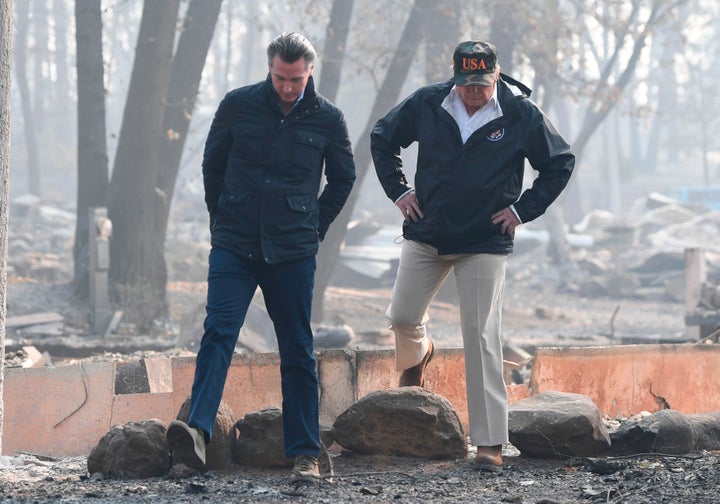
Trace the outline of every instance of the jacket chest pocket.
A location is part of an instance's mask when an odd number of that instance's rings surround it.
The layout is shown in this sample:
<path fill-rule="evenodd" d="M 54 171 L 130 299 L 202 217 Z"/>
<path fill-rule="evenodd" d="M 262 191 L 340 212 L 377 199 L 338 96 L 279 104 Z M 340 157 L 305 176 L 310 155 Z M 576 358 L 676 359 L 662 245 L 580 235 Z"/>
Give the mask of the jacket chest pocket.
<path fill-rule="evenodd" d="M 301 131 L 295 132 L 295 139 L 293 153 L 293 163 L 305 170 L 309 171 L 322 166 L 324 150 L 326 143 L 325 137 L 315 132 Z"/>
<path fill-rule="evenodd" d="M 252 163 L 260 163 L 266 160 L 269 149 L 267 139 L 260 134 L 255 130 L 246 125 L 233 125 L 231 129 L 232 137 L 232 154 L 239 159 Z"/>

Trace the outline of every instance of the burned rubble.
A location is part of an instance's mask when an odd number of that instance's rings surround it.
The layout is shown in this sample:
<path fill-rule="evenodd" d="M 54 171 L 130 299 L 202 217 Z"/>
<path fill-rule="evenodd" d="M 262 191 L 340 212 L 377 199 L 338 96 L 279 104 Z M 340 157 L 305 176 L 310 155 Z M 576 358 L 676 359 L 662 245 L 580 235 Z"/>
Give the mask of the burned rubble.
<path fill-rule="evenodd" d="M 185 303 L 176 309 L 171 321 L 159 321 L 151 339 L 143 343 L 135 327 L 122 319 L 122 310 L 115 310 L 117 319 L 102 335 L 93 331 L 90 308 L 72 300 L 72 248 L 74 216 L 70 209 L 56 208 L 29 197 L 13 200 L 8 262 L 8 349 L 13 352 L 38 340 L 60 352 L 64 342 L 68 353 L 75 344 L 86 347 L 85 353 L 115 350 L 110 343 L 116 335 L 120 341 L 136 341 L 136 349 L 166 351 L 175 346 L 196 350 L 204 313 L 204 279 L 209 242 L 190 227 L 174 224 L 168 236 L 169 293 Z M 547 264 L 537 260 L 549 240 L 540 223 L 517 231 L 517 251 L 512 255 L 508 276 L 509 299 L 506 308 L 512 309 L 513 283 L 524 291 L 546 293 L 548 288 L 578 299 L 615 300 L 624 316 L 622 305 L 637 301 L 682 304 L 686 298 L 684 249 L 703 248 L 706 268 L 705 290 L 714 291 L 720 276 L 720 255 L 711 247 L 720 233 L 720 216 L 718 212 L 702 212 L 650 195 L 637 203 L 632 215 L 619 225 L 608 212 L 591 211 L 584 221 L 570 228 L 568 239 L 575 266 Z M 356 238 L 349 237 L 333 283 L 337 288 L 356 287 L 359 277 L 366 275 L 362 283 L 371 288 L 387 288 L 378 276 L 392 276 L 398 249 L 390 247 L 393 237 L 380 226 L 358 226 Z M 319 343 L 325 347 L 362 346 L 372 338 L 362 338 L 367 329 L 346 323 L 355 320 L 352 314 L 338 313 L 316 328 Z M 260 298 L 254 304 L 241 335 L 238 352 L 259 352 L 276 350 L 271 327 Z M 716 320 L 712 294 L 708 292 L 694 315 L 694 322 L 707 326 Z M 616 338 L 611 344 L 624 342 L 616 327 L 610 327 L 613 317 L 612 309 L 606 316 L 607 332 Z M 454 303 L 453 289 L 449 285 L 438 296 L 440 302 Z M 541 311 L 548 308 L 540 303 L 536 308 Z M 375 327 L 374 337 L 383 328 Z"/>

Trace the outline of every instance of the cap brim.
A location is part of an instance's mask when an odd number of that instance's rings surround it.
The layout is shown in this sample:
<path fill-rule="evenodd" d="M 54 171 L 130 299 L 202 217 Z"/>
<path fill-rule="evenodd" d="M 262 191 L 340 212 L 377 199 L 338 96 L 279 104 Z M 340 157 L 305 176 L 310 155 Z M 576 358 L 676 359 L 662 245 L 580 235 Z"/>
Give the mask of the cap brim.
<path fill-rule="evenodd" d="M 495 77 L 494 73 L 485 73 L 481 74 L 477 73 L 454 73 L 454 83 L 458 86 L 468 86 L 472 85 L 479 86 L 492 86 L 495 81 Z"/>

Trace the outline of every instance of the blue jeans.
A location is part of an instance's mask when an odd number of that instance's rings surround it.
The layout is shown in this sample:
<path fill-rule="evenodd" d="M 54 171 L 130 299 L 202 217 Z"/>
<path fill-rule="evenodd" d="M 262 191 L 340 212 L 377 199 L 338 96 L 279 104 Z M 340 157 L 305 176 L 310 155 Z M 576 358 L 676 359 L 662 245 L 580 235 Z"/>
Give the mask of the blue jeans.
<path fill-rule="evenodd" d="M 238 335 L 257 287 L 261 288 L 268 313 L 274 325 L 279 348 L 282 395 L 283 426 L 285 453 L 289 459 L 305 453 L 317 457 L 320 451 L 318 382 L 315 357 L 313 351 L 313 336 L 310 321 L 315 268 L 315 256 L 295 261 L 273 264 L 244 259 L 223 249 L 212 248 L 209 259 L 208 290 L 204 333 L 197 356 L 188 424 L 203 430 L 207 441 L 211 440 L 213 427 Z"/>

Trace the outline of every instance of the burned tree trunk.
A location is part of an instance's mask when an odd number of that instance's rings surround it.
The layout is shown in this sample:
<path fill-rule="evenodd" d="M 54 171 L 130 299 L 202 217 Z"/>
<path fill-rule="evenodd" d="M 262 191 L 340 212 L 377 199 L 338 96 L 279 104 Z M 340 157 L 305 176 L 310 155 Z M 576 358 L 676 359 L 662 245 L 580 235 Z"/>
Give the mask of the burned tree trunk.
<path fill-rule="evenodd" d="M 343 64 L 353 7 L 355 0 L 334 0 L 330 15 L 330 20 L 326 32 L 326 38 L 322 60 L 322 71 L 319 92 L 331 101 L 335 102 L 340 83 L 340 76 Z"/>
<path fill-rule="evenodd" d="M 74 285 L 75 295 L 80 299 L 88 299 L 89 293 L 89 208 L 106 205 L 108 182 L 108 158 L 106 140 L 104 72 L 102 50 L 102 37 L 101 0 L 87 0 L 75 2 L 77 58 L 78 122 L 77 183 L 77 208 L 75 240 L 73 249 L 74 267 Z"/>
<path fill-rule="evenodd" d="M 160 299 L 166 300 L 167 268 L 164 253 L 164 247 L 171 205 L 182 155 L 205 62 L 219 14 L 222 0 L 192 0 L 188 8 L 171 69 L 164 114 L 163 130 L 167 134 L 163 137 L 157 176 L 157 196 L 155 200 L 155 229 L 153 239 L 158 241 L 160 246 L 151 248 L 152 253 L 157 255 L 153 262 L 158 268 L 156 286 Z"/>
<path fill-rule="evenodd" d="M 166 134 L 163 140 L 157 183 L 158 194 L 156 212 L 156 234 L 164 241 L 166 233 L 170 208 L 181 159 L 197 95 L 204 66 L 219 14 L 222 0 L 192 0 L 188 8 L 172 65 L 165 109 L 163 130 Z"/>
<path fill-rule="evenodd" d="M 157 261 L 163 254 L 163 240 L 156 235 L 154 213 L 156 207 L 158 170 L 164 135 L 163 121 L 180 0 L 160 2 L 145 0 L 135 57 L 112 176 L 109 187 L 108 212 L 113 225 L 113 237 L 111 241 L 110 274 L 113 298 L 124 307 L 127 319 L 138 324 L 141 329 L 147 329 L 156 318 L 164 315 L 167 300 L 159 294 L 164 292 L 166 276 L 163 263 Z"/>
<path fill-rule="evenodd" d="M 20 2 L 17 9 L 16 32 L 16 42 L 14 48 L 14 58 L 18 89 L 20 95 L 24 137 L 27 156 L 26 162 L 27 184 L 27 191 L 32 194 L 41 195 L 40 178 L 40 168 L 37 153 L 37 145 L 35 124 L 27 73 L 26 41 L 28 37 L 29 11 L 29 5 L 25 2 Z"/>
<path fill-rule="evenodd" d="M 7 282 L 6 269 L 7 259 L 8 227 L 9 166 L 10 144 L 10 92 L 12 48 L 12 0 L 0 0 L 0 453 L 2 453 L 2 439 L 4 408 L 3 395 L 5 348 L 6 294 Z"/>
<path fill-rule="evenodd" d="M 353 1 L 334 0 L 329 23 L 327 29 L 326 43 L 323 53 L 323 67 L 319 89 L 319 93 L 334 102 L 339 88 L 341 71 L 344 58 L 353 6 Z M 317 259 L 317 267 L 315 277 L 315 286 L 313 294 L 313 307 L 312 316 L 313 320 L 320 321 L 324 320 L 324 293 L 329 283 L 336 260 L 335 244 L 329 240 L 325 240 L 320 247 Z"/>
<path fill-rule="evenodd" d="M 350 221 L 354 207 L 358 199 L 360 188 L 371 162 L 370 151 L 370 134 L 375 122 L 395 104 L 423 36 L 425 27 L 434 3 L 429 0 L 415 0 L 410 14 L 382 84 L 377 95 L 366 126 L 355 149 L 355 160 L 357 176 L 353 189 L 345 205 L 326 235 L 324 246 L 326 249 L 318 262 L 319 267 L 326 268 L 331 272 L 334 268 L 345 238 L 347 226 Z M 317 303 L 313 307 L 314 312 L 313 319 L 317 321 L 323 312 L 322 303 L 327 285 L 327 281 L 324 285 L 315 285 Z"/>
<path fill-rule="evenodd" d="M 429 19 L 425 37 L 426 67 L 426 79 L 427 83 L 443 81 L 449 79 L 449 70 L 452 60 L 452 55 L 455 47 L 459 42 L 461 6 L 459 0 L 446 0 L 433 5 L 434 12 Z"/>

